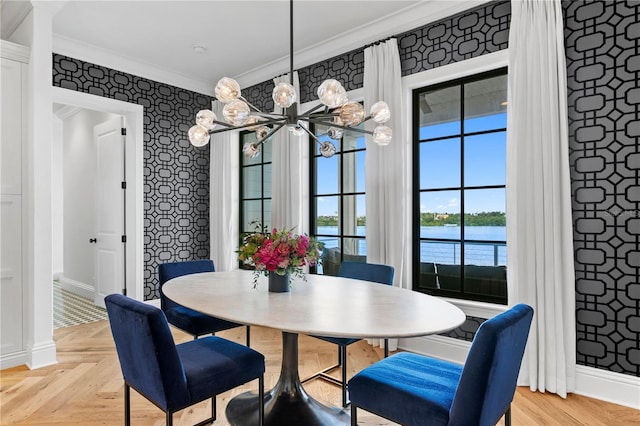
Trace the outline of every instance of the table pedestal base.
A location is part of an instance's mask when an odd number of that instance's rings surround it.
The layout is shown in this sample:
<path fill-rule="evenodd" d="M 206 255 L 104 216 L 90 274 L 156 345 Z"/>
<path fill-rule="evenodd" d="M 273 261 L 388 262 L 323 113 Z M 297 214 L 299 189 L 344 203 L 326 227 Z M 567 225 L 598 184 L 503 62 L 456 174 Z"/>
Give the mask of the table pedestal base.
<path fill-rule="evenodd" d="M 325 425 L 350 425 L 350 415 L 344 410 L 326 406 L 309 396 L 303 388 L 298 375 L 298 334 L 283 332 L 283 355 L 281 373 L 277 383 L 271 391 L 265 393 L 265 425 L 279 426 L 290 425 L 320 426 Z M 241 426 L 258 425 L 258 397 L 256 393 L 246 392 L 232 399 L 227 406 L 226 415 L 230 424 Z"/>

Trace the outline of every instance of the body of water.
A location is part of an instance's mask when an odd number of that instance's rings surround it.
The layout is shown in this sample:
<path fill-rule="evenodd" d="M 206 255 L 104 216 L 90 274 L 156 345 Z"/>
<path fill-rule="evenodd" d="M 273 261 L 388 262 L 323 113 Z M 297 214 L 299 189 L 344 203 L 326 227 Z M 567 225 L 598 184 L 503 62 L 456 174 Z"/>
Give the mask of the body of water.
<path fill-rule="evenodd" d="M 465 231 L 465 264 L 484 265 L 506 265 L 506 226 L 466 226 Z M 461 264 L 461 247 L 459 243 L 444 241 L 422 241 L 420 257 L 422 262 L 429 262 L 451 264 Z M 422 226 L 420 232 L 421 238 L 444 239 L 459 239 L 461 235 L 461 228 L 456 226 Z M 325 244 L 325 249 L 338 248 L 339 238 L 330 236 L 338 234 L 338 227 L 332 226 L 318 227 L 318 234 L 325 234 L 316 238 Z M 351 246 L 349 251 L 354 254 L 366 255 L 366 239 L 350 239 Z M 356 232 L 357 236 L 366 236 L 366 227 L 358 226 Z"/>

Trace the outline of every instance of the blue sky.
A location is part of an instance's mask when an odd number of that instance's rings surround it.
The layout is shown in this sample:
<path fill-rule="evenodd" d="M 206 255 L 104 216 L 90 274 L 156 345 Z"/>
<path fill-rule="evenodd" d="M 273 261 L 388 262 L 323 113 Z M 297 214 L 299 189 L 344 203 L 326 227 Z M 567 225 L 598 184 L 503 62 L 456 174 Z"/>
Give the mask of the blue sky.
<path fill-rule="evenodd" d="M 506 132 L 499 133 L 470 136 L 465 136 L 465 184 L 477 186 L 505 184 L 506 146 Z M 460 186 L 460 139 L 456 137 L 421 144 L 420 155 L 421 159 L 420 186 L 425 189 Z M 465 208 L 468 213 L 488 211 L 505 211 L 504 189 L 478 189 L 465 191 Z M 460 212 L 460 191 L 440 191 L 421 194 L 420 212 L 449 213 Z M 338 192 L 338 155 L 329 159 L 321 158 L 317 161 L 318 189 L 320 194 Z M 465 133 L 470 133 L 506 127 L 506 113 L 493 115 L 465 120 Z M 421 139 L 442 137 L 459 133 L 460 121 L 455 122 L 424 126 L 420 130 Z M 336 215 L 338 203 L 337 197 L 319 197 L 317 203 L 318 215 Z M 364 153 L 358 153 L 355 160 L 357 165 L 356 182 L 356 191 L 364 190 Z M 358 216 L 365 215 L 364 198 L 357 202 Z M 393 149 L 393 143 L 386 148 Z"/>

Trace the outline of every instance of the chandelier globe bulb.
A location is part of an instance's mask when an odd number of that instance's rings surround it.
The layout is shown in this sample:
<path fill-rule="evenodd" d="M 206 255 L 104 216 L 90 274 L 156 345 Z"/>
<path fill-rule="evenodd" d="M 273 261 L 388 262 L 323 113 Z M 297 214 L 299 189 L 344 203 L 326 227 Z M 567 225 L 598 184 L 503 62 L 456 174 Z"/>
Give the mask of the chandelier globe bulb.
<path fill-rule="evenodd" d="M 228 103 L 240 98 L 241 94 L 241 90 L 239 85 L 237 81 L 228 77 L 224 77 L 219 80 L 214 89 L 215 95 L 217 99 L 224 103 Z"/>
<path fill-rule="evenodd" d="M 382 101 L 379 101 L 372 105 L 370 110 L 370 114 L 373 121 L 380 124 L 385 123 L 390 119 L 391 113 L 389 108 L 386 102 Z"/>
<path fill-rule="evenodd" d="M 223 109 L 223 115 L 226 121 L 232 125 L 237 126 L 241 126 L 247 123 L 250 113 L 250 108 L 244 101 L 236 99 L 226 104 Z"/>
<path fill-rule="evenodd" d="M 391 142 L 392 136 L 392 129 L 385 125 L 381 124 L 374 128 L 373 135 L 373 141 L 377 144 L 381 146 L 386 146 Z"/>
<path fill-rule="evenodd" d="M 204 127 L 198 124 L 196 124 L 189 129 L 188 133 L 188 137 L 191 144 L 196 147 L 201 147 L 207 145 L 210 139 L 209 131 Z"/>
<path fill-rule="evenodd" d="M 206 110 L 201 110 L 197 113 L 196 118 L 196 124 L 200 125 L 209 130 L 213 130 L 216 126 L 217 117 L 215 113 L 211 110 L 205 109 Z"/>
<path fill-rule="evenodd" d="M 272 97 L 275 104 L 281 108 L 287 108 L 291 106 L 296 100 L 296 95 L 294 87 L 290 84 L 283 82 L 276 85 L 272 93 Z"/>

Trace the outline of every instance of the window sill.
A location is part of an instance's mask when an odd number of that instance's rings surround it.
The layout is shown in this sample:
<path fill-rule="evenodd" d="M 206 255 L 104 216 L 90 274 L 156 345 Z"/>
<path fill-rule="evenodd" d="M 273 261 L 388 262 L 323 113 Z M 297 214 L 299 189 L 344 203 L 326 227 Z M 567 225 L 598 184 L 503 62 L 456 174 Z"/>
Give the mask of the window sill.
<path fill-rule="evenodd" d="M 504 305 L 466 300 L 442 297 L 442 299 L 458 307 L 464 312 L 466 316 L 488 319 L 507 310 L 509 306 Z"/>

